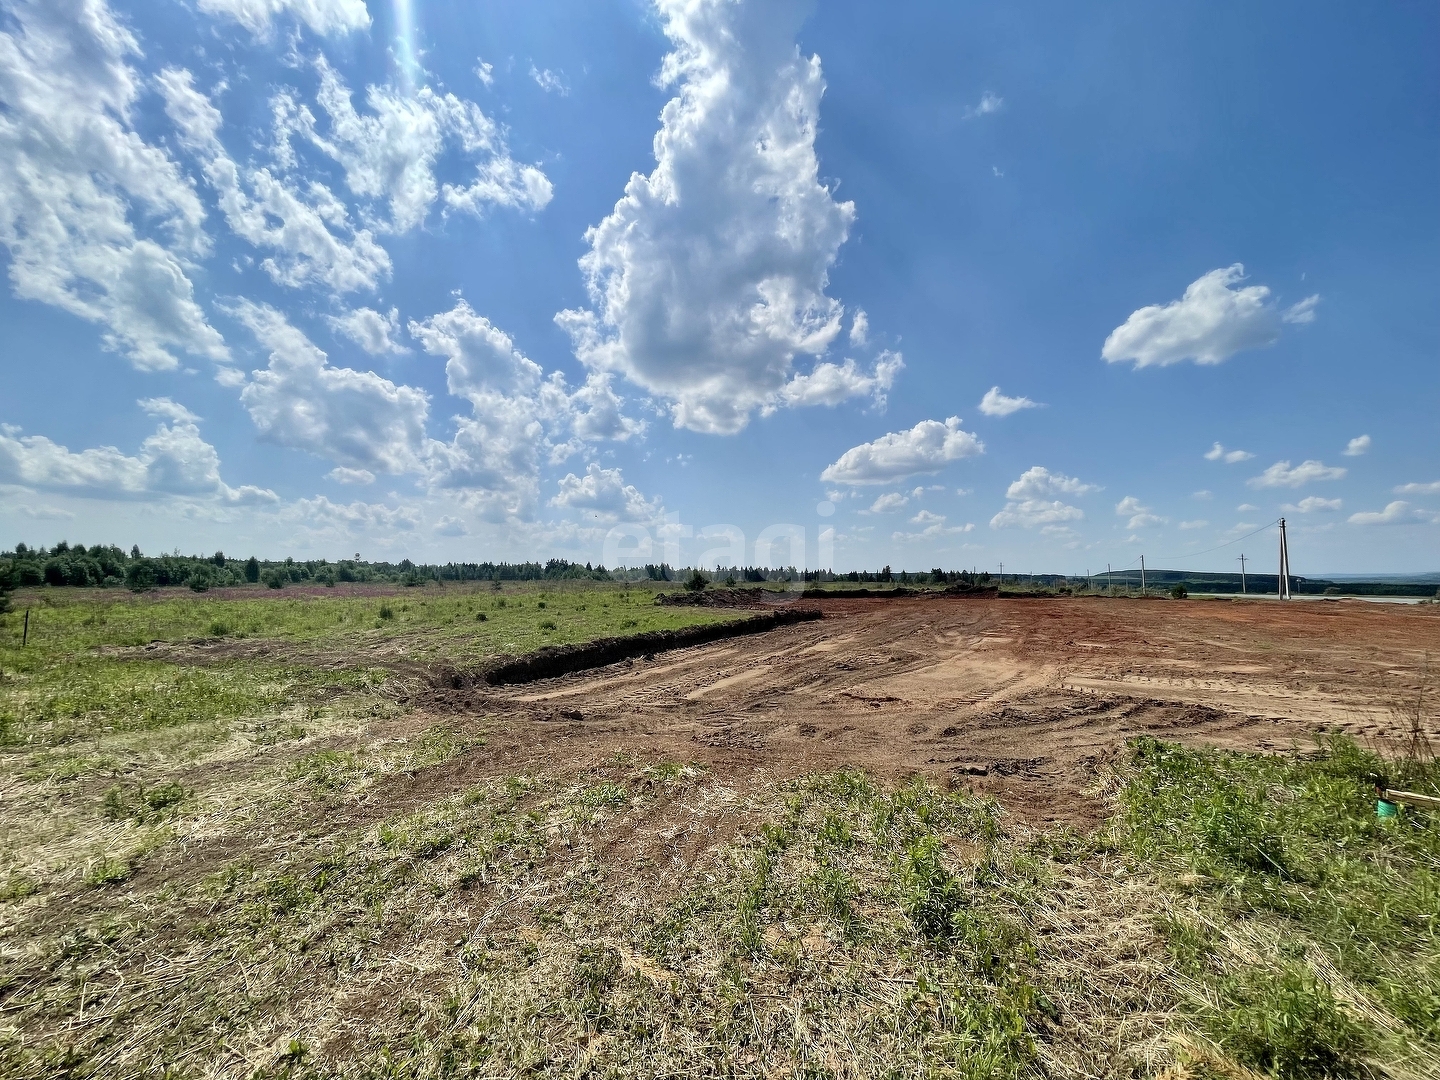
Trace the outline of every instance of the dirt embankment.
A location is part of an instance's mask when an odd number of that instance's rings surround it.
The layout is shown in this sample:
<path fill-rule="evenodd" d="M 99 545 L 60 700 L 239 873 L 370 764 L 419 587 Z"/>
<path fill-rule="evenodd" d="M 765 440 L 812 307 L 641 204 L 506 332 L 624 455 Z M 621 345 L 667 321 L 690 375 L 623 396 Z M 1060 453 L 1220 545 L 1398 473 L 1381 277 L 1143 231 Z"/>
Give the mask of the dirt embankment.
<path fill-rule="evenodd" d="M 562 676 L 654 654 L 767 631 L 821 618 L 823 613 L 812 607 L 768 611 L 740 620 L 668 630 L 649 631 L 626 637 L 609 637 L 578 644 L 545 647 L 520 657 L 499 657 L 472 671 L 445 669 L 437 673 L 436 683 L 458 690 L 481 683 L 493 686 L 518 684 Z"/>
<path fill-rule="evenodd" d="M 1100 599 L 973 600 L 960 604 L 926 596 L 891 600 L 872 597 L 805 601 L 826 618 L 793 622 L 781 608 L 771 632 L 737 637 L 668 652 L 648 644 L 595 643 L 626 662 L 579 672 L 601 658 L 581 647 L 517 661 L 498 682 L 566 677 L 522 686 L 444 683 L 425 697 L 415 720 L 464 724 L 465 714 L 483 717 L 490 745 L 466 770 L 584 769 L 617 753 L 700 763 L 737 782 L 854 766 L 897 781 L 916 775 L 994 795 L 1012 816 L 1037 824 L 1062 821 L 1085 827 L 1103 819 L 1110 767 L 1131 737 L 1144 734 L 1243 749 L 1280 751 L 1309 747 L 1322 730 L 1342 730 L 1368 742 L 1399 727 L 1398 711 L 1421 692 L 1427 657 L 1440 653 L 1440 611 L 1395 605 L 1204 601 L 1145 603 Z"/>

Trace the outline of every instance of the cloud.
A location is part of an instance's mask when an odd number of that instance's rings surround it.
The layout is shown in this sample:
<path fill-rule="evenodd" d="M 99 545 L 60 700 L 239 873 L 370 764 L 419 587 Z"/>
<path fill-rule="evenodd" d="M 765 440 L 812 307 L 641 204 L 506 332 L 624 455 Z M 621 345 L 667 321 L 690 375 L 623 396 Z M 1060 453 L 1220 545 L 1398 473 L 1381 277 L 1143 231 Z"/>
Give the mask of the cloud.
<path fill-rule="evenodd" d="M 1215 461 L 1222 461 L 1228 464 L 1232 464 L 1252 459 L 1255 455 L 1247 451 L 1241 450 L 1226 450 L 1218 440 L 1204 456 L 1206 460 Z"/>
<path fill-rule="evenodd" d="M 340 316 L 327 316 L 326 321 L 338 332 L 356 343 L 370 355 L 404 354 L 410 351 L 394 339 L 399 332 L 398 310 L 392 307 L 386 315 L 370 308 L 360 307 Z"/>
<path fill-rule="evenodd" d="M 372 23 L 364 0 L 197 0 L 199 9 L 209 15 L 226 17 L 239 23 L 257 38 L 268 38 L 272 20 L 284 13 L 306 25 L 314 33 L 322 36 L 343 34 L 368 29 Z"/>
<path fill-rule="evenodd" d="M 1350 524 L 1366 526 L 1378 525 L 1429 524 L 1440 523 L 1440 513 L 1423 510 L 1401 500 L 1389 502 L 1382 512 L 1360 512 L 1351 515 L 1348 520 Z"/>
<path fill-rule="evenodd" d="M 1209 272 L 1190 285 L 1181 299 L 1165 305 L 1152 305 L 1139 309 L 1109 335 L 1102 349 L 1102 357 L 1109 363 L 1133 361 L 1136 367 L 1168 366 L 1190 358 L 1201 364 L 1219 364 L 1240 350 L 1269 346 L 1279 339 L 1282 323 L 1307 323 L 1313 320 L 1318 294 L 1282 311 L 1270 298 L 1270 288 L 1259 285 L 1231 288 L 1245 279 L 1243 264 L 1239 263 Z"/>
<path fill-rule="evenodd" d="M 926 510 L 922 510 L 909 520 L 911 524 L 922 526 L 918 531 L 894 531 L 890 539 L 900 542 L 910 542 L 972 532 L 974 528 L 973 523 L 967 523 L 961 526 L 946 526 L 947 517 Z"/>
<path fill-rule="evenodd" d="M 971 119 L 999 112 L 1003 107 L 1005 99 L 987 90 L 982 96 L 978 104 L 972 107 L 967 107 L 963 115 L 963 119 Z"/>
<path fill-rule="evenodd" d="M 1207 527 L 1209 524 L 1208 520 L 1198 519 L 1197 520 L 1185 521 L 1180 522 L 1178 526 L 1181 530 L 1194 530 Z"/>
<path fill-rule="evenodd" d="M 102 344 L 144 370 L 174 369 L 179 351 L 220 362 L 229 355 L 224 342 L 195 301 L 186 266 L 208 250 L 203 207 L 178 166 L 162 148 L 148 144 L 129 122 L 144 84 L 126 58 L 139 54 L 138 41 L 101 0 L 19 0 L 7 6 L 6 29 L 0 30 L 0 240 L 10 251 L 9 277 L 17 297 L 49 304 L 104 327 Z M 143 236 L 137 221 L 150 227 Z"/>
<path fill-rule="evenodd" d="M 841 331 L 843 306 L 825 294 L 830 267 L 855 218 L 854 204 L 837 201 L 819 178 L 815 144 L 823 80 L 818 57 L 803 58 L 793 42 L 807 10 L 798 0 L 753 4 L 657 0 L 664 28 L 675 49 L 665 57 L 658 83 L 677 92 L 663 109 L 661 127 L 654 140 L 656 167 L 648 176 L 634 173 L 611 214 L 585 234 L 591 248 L 580 261 L 593 309 L 561 311 L 555 321 L 570 333 L 577 357 L 593 370 L 617 372 L 669 404 L 675 425 L 709 433 L 733 433 L 745 427 L 753 410 L 772 402 L 789 403 L 783 394 L 798 355 L 822 357 Z M 813 400 L 796 389 L 795 404 Z"/>
<path fill-rule="evenodd" d="M 1089 484 L 1063 474 L 1053 473 L 1041 466 L 1033 466 L 1007 488 L 1007 498 L 1012 500 L 1042 498 L 1060 495 L 1083 495 L 1102 490 L 1096 485 Z"/>
<path fill-rule="evenodd" d="M 1371 437 L 1367 434 L 1350 439 L 1346 448 L 1343 452 L 1344 456 L 1360 456 L 1366 453 L 1370 448 L 1372 444 Z"/>
<path fill-rule="evenodd" d="M 503 130 L 474 103 L 424 87 L 407 93 L 390 86 L 368 85 L 366 93 L 367 114 L 355 110 L 350 89 L 322 56 L 314 61 L 321 80 L 316 100 L 329 118 L 329 131 L 321 131 L 310 109 L 297 105 L 289 93 L 278 95 L 272 107 L 276 115 L 276 144 L 287 145 L 292 134 L 300 134 L 344 169 L 347 189 L 360 198 L 388 200 L 390 230 L 402 233 L 423 224 L 429 208 L 441 196 L 448 209 L 478 214 L 492 204 L 513 209 L 539 210 L 548 205 L 554 192 L 550 181 L 538 167 L 520 164 L 511 159 Z M 438 185 L 434 167 L 447 147 L 476 162 L 477 177 L 469 186 Z"/>
<path fill-rule="evenodd" d="M 1310 513 L 1338 511 L 1342 508 L 1342 500 L 1338 498 L 1332 499 L 1325 499 L 1314 495 L 1301 500 L 1296 504 L 1285 504 L 1282 508 L 1285 512 L 1306 514 Z"/>
<path fill-rule="evenodd" d="M 980 411 L 987 416 L 1004 417 L 1019 411 L 1037 407 L 1037 403 L 1026 397 L 1012 397 L 1002 394 L 998 386 L 994 386 L 985 393 L 979 405 Z"/>
<path fill-rule="evenodd" d="M 547 93 L 557 93 L 562 96 L 569 96 L 569 87 L 565 82 L 562 74 L 553 72 L 548 69 L 540 70 L 532 62 L 529 71 L 530 76 L 541 89 Z"/>
<path fill-rule="evenodd" d="M 304 450 L 351 469 L 390 474 L 421 471 L 427 458 L 425 431 L 430 399 L 423 390 L 394 383 L 372 372 L 332 366 L 325 354 L 274 308 L 241 299 L 228 309 L 270 353 L 267 368 L 252 372 L 241 392 L 241 400 L 263 437 L 281 445 Z"/>
<path fill-rule="evenodd" d="M 1397 486 L 1393 489 L 1395 494 L 1424 495 L 1431 495 L 1440 494 L 1440 481 L 1426 483 L 1410 483 Z"/>
<path fill-rule="evenodd" d="M 494 82 L 494 67 L 493 63 L 487 62 L 482 59 L 477 59 L 477 65 L 473 72 L 486 88 L 492 87 Z"/>
<path fill-rule="evenodd" d="M 664 513 L 659 499 L 648 500 L 632 485 L 625 484 L 620 469 L 606 469 L 593 463 L 588 466 L 584 477 L 578 477 L 572 472 L 558 481 L 559 493 L 550 500 L 550 505 L 580 511 L 604 521 L 650 522 L 659 520 Z"/>
<path fill-rule="evenodd" d="M 208 97 L 195 89 L 190 71 L 168 68 L 157 77 L 167 114 L 179 133 L 181 144 L 196 156 L 233 233 L 254 246 L 276 252 L 260 264 L 274 282 L 290 287 L 318 284 L 338 294 L 371 289 L 391 272 L 391 260 L 369 229 L 354 228 L 346 208 L 325 185 L 313 180 L 303 193 L 264 167 L 243 171 L 229 155 L 218 137 L 223 118 Z"/>
<path fill-rule="evenodd" d="M 1213 498 L 1213 492 L 1207 489 L 1201 489 L 1192 493 L 1192 498 L 1203 500 L 1208 500 Z"/>
<path fill-rule="evenodd" d="M 869 323 L 867 313 L 862 309 L 856 308 L 853 313 L 849 339 L 851 344 L 858 347 L 863 347 L 868 343 Z"/>
<path fill-rule="evenodd" d="M 284 507 L 279 516 L 282 521 L 296 525 L 312 533 L 346 535 L 405 532 L 414 531 L 422 523 L 422 515 L 418 508 L 405 505 L 393 507 L 383 504 L 358 501 L 347 504 L 336 503 L 321 495 L 312 499 L 302 498 Z"/>
<path fill-rule="evenodd" d="M 875 440 L 850 448 L 821 473 L 821 481 L 851 485 L 885 484 L 916 474 L 937 472 L 950 462 L 983 453 L 983 445 L 980 440 L 960 427 L 961 419 L 951 416 L 943 424 L 933 420 L 922 421 L 909 430 L 886 434 Z"/>
<path fill-rule="evenodd" d="M 1342 479 L 1348 471 L 1344 467 L 1325 467 L 1322 462 L 1317 460 L 1307 460 L 1292 468 L 1289 461 L 1285 460 L 1275 463 L 1258 476 L 1254 477 L 1247 481 L 1248 485 L 1255 488 L 1299 487 L 1313 481 Z"/>
<path fill-rule="evenodd" d="M 471 488 L 489 492 L 488 516 L 526 516 L 538 498 L 541 459 L 561 460 L 584 443 L 605 440 L 624 441 L 644 431 L 642 422 L 626 417 L 605 373 L 595 373 L 573 394 L 558 371 L 546 378 L 541 367 L 518 350 L 510 336 L 461 300 L 449 311 L 409 324 L 409 331 L 428 354 L 444 357 L 448 391 L 472 404 L 471 416 L 455 418 L 456 434 L 450 444 L 429 443 L 430 482 L 433 486 Z M 571 430 L 574 442 L 557 444 L 556 437 Z"/>
<path fill-rule="evenodd" d="M 328 479 L 343 484 L 367 485 L 374 482 L 376 478 L 374 473 L 368 470 L 343 467 L 337 467 L 326 473 Z"/>
<path fill-rule="evenodd" d="M 1132 530 L 1167 523 L 1169 519 L 1153 514 L 1149 508 L 1142 505 L 1136 497 L 1126 496 L 1115 506 L 1115 513 L 1120 516 L 1129 518 L 1126 528 Z"/>
<path fill-rule="evenodd" d="M 1007 488 L 1007 505 L 992 518 L 990 524 L 993 528 L 1059 525 L 1065 522 L 1083 520 L 1084 514 L 1082 510 L 1055 497 L 1061 495 L 1083 495 L 1098 490 L 1096 485 L 1086 484 L 1075 478 L 1052 472 L 1043 467 L 1036 466 L 1029 469 Z"/>
<path fill-rule="evenodd" d="M 762 415 L 770 415 L 781 405 L 792 407 L 819 405 L 833 406 L 853 397 L 871 396 L 878 407 L 883 408 L 886 403 L 886 393 L 891 387 L 897 374 L 904 366 L 901 353 L 884 350 L 868 374 L 862 371 L 854 360 L 847 358 L 840 366 L 830 362 L 817 363 L 808 374 L 795 374 L 762 408 Z"/>
<path fill-rule="evenodd" d="M 110 445 L 75 452 L 42 436 L 21 436 L 19 429 L 6 425 L 0 428 L 0 481 L 38 490 L 102 499 L 151 500 L 173 496 L 217 500 L 229 504 L 259 504 L 279 501 L 273 491 L 251 486 L 231 488 L 221 480 L 218 452 L 201 437 L 196 416 L 170 398 L 143 399 L 138 404 L 148 413 L 162 420 L 154 433 L 144 440 L 134 457 Z"/>
<path fill-rule="evenodd" d="M 432 530 L 436 536 L 455 537 L 466 535 L 468 531 L 463 520 L 446 515 L 437 520 Z"/>
<path fill-rule="evenodd" d="M 897 511 L 909 504 L 908 496 L 898 492 L 890 492 L 876 498 L 869 508 L 869 513 L 887 513 Z"/>

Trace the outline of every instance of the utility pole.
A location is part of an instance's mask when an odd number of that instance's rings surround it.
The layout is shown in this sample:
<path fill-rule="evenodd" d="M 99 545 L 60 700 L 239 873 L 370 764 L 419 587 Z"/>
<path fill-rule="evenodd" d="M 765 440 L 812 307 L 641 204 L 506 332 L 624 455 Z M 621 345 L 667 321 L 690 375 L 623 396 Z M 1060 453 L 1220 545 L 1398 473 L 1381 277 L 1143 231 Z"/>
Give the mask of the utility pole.
<path fill-rule="evenodd" d="M 1291 599 L 1289 575 L 1288 545 L 1285 519 L 1282 517 L 1279 522 L 1280 532 L 1280 560 L 1278 589 L 1280 598 L 1286 600 Z"/>
<path fill-rule="evenodd" d="M 1143 554 L 1140 558 L 1141 568 L 1141 582 L 1142 586 L 1141 591 L 1142 597 L 1146 592 L 1146 575 L 1144 558 Z"/>
<path fill-rule="evenodd" d="M 1003 561 L 999 562 L 1000 580 L 1000 584 L 1003 584 Z"/>
<path fill-rule="evenodd" d="M 1239 561 L 1241 562 L 1242 576 L 1242 595 L 1247 594 L 1245 568 L 1246 556 L 1242 553 L 1239 557 Z"/>
<path fill-rule="evenodd" d="M 1113 586 L 1111 576 L 1111 568 L 1110 564 L 1107 564 L 1107 591 L 1113 591 Z"/>

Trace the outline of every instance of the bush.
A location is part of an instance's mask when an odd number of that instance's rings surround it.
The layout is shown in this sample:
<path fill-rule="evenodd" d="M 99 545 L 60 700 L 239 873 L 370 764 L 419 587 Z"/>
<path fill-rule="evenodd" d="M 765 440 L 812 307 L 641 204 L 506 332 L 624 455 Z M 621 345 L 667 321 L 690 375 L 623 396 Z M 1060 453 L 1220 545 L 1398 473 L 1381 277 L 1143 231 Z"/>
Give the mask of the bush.
<path fill-rule="evenodd" d="M 707 578 L 697 569 L 692 569 L 691 576 L 685 581 L 685 588 L 691 591 L 698 592 L 704 590 L 709 583 Z"/>
<path fill-rule="evenodd" d="M 245 562 L 244 573 L 245 580 L 250 583 L 258 583 L 260 576 L 260 570 L 258 561 L 253 555 Z"/>
<path fill-rule="evenodd" d="M 135 592 L 143 592 L 155 588 L 158 583 L 159 576 L 157 567 L 154 560 L 143 558 L 132 561 L 127 567 L 125 574 L 125 585 Z"/>
<path fill-rule="evenodd" d="M 194 592 L 206 592 L 215 584 L 215 573 L 207 567 L 200 565 L 191 574 L 186 583 Z"/>
<path fill-rule="evenodd" d="M 284 588 L 290 581 L 289 573 L 281 569 L 270 568 L 265 570 L 260 576 L 260 581 L 268 587 L 276 590 Z"/>
<path fill-rule="evenodd" d="M 1171 588 L 1170 593 L 1171 598 L 1177 600 L 1185 600 L 1188 596 L 1188 590 L 1183 583 L 1177 583 Z"/>

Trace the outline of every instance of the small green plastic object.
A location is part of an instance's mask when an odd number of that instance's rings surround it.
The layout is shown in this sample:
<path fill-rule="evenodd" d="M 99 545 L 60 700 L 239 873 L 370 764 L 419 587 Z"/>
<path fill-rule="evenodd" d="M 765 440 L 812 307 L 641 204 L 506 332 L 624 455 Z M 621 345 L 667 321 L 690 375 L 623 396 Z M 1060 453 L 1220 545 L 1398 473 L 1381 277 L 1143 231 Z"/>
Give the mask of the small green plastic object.
<path fill-rule="evenodd" d="M 1377 818 L 1394 818 L 1398 816 L 1399 809 L 1396 803 L 1383 799 L 1377 799 L 1376 812 Z"/>

